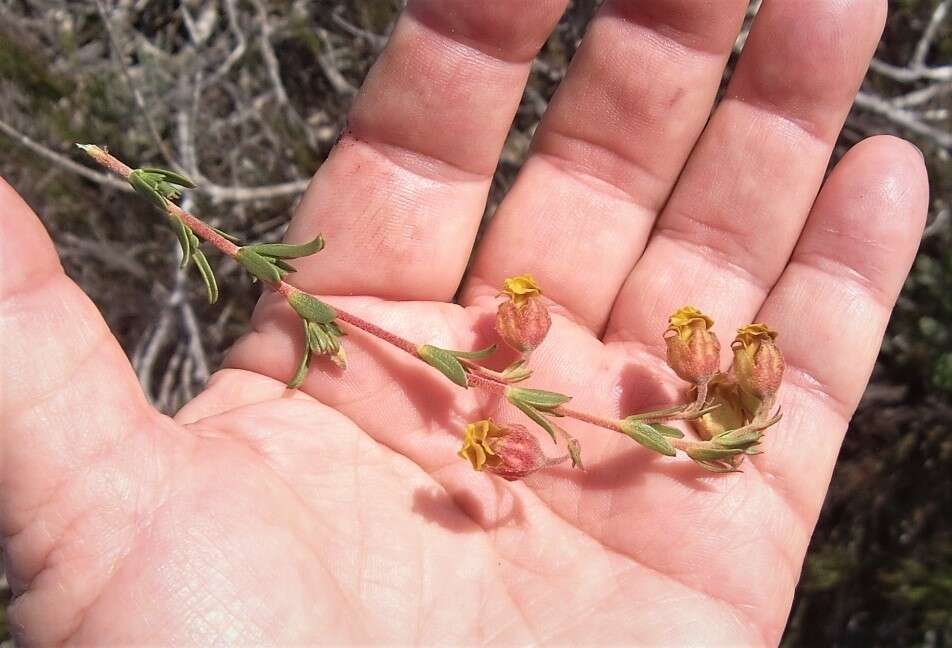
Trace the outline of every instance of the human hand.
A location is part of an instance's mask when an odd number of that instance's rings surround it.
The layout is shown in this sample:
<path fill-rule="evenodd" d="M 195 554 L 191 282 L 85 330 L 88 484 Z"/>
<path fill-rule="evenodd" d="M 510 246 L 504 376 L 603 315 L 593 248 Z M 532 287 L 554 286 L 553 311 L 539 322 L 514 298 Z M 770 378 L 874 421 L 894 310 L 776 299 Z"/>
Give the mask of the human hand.
<path fill-rule="evenodd" d="M 882 1 L 764 3 L 723 101 L 708 115 L 746 3 L 610 2 L 592 25 L 535 138 L 533 151 L 463 276 L 499 153 L 534 55 L 562 11 L 562 2 L 479 3 L 435 1 L 412 2 L 356 101 L 348 129 L 310 187 L 288 233 L 296 241 L 324 232 L 329 246 L 289 280 L 411 339 L 465 349 L 486 342 L 502 277 L 531 271 L 556 305 L 553 329 L 534 357 L 533 385 L 569 393 L 586 409 L 623 414 L 655 404 L 677 384 L 663 363 L 662 329 L 670 311 L 690 303 L 713 315 L 722 340 L 747 321 L 764 321 L 778 331 L 789 368 L 780 398 L 785 414 L 743 473 L 712 477 L 687 460 L 666 460 L 595 427 L 572 425 L 585 450 L 587 472 L 551 468 L 517 484 L 474 472 L 454 455 L 466 420 L 513 416 L 504 406 L 449 386 L 439 374 L 357 332 L 346 338 L 350 367 L 343 373 L 315 367 L 298 393 L 283 387 L 300 354 L 299 324 L 278 298 L 263 297 L 253 326 L 205 391 L 171 420 L 147 406 L 126 359 L 88 299 L 62 274 L 48 236 L 9 186 L 0 187 L 4 272 L 0 279 L 3 429 L 0 433 L 0 525 L 8 576 L 19 595 L 9 613 L 23 642 L 167 643 L 264 642 L 770 644 L 778 642 L 846 424 L 866 384 L 891 307 L 915 252 L 928 198 L 923 163 L 914 148 L 894 138 L 875 138 L 854 147 L 823 182 L 829 154 L 883 26 Z"/>

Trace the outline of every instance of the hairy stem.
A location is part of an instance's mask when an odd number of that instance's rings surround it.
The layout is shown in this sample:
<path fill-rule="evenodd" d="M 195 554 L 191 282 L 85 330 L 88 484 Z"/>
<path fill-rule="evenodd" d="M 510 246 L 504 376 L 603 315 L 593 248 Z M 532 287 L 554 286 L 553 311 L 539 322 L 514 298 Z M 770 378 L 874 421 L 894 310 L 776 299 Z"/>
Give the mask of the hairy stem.
<path fill-rule="evenodd" d="M 167 201 L 166 208 L 170 214 L 179 218 L 199 237 L 212 245 L 229 257 L 235 258 L 240 248 L 199 219 L 172 202 Z M 418 345 L 359 317 L 334 306 L 338 319 L 418 358 Z M 467 383 L 471 387 L 504 396 L 508 386 L 499 373 L 488 369 L 465 359 L 464 364 L 471 370 L 467 375 Z M 98 163 L 127 181 L 132 169 L 99 146 L 82 146 L 84 151 Z M 620 433 L 621 429 L 618 420 L 603 417 L 559 405 L 554 413 Z M 697 407 L 697 403 L 649 413 L 644 421 L 684 418 L 683 413 Z M 303 291 L 281 280 L 269 284 L 272 289 L 286 297 Z M 677 449 L 683 450 L 697 443 L 680 439 L 669 439 L 670 443 Z M 698 400 L 703 407 L 703 397 L 699 389 Z"/>

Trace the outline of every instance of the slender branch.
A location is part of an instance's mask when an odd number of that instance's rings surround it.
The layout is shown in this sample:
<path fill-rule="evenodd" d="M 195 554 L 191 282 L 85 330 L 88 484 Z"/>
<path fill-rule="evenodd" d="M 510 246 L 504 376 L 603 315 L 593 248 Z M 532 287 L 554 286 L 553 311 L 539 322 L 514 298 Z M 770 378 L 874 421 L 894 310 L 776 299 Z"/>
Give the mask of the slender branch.
<path fill-rule="evenodd" d="M 420 359 L 418 351 L 419 345 L 335 306 L 336 318 Z M 235 258 L 240 248 L 212 228 L 174 203 L 168 202 L 167 209 L 173 215 L 183 220 L 194 233 L 211 244 L 227 256 Z M 504 396 L 509 385 L 501 379 L 501 375 L 467 361 L 466 364 L 475 370 L 467 374 L 468 386 Z M 616 432 L 622 433 L 619 421 L 562 406 L 553 409 L 554 414 L 571 418 Z M 83 149 L 101 165 L 125 179 L 132 173 L 132 169 L 99 147 L 89 145 Z M 269 284 L 272 289 L 286 297 L 299 293 L 309 294 L 282 280 L 278 280 Z M 671 444 L 682 451 L 696 442 L 676 439 L 670 439 Z M 673 416 L 662 417 L 668 419 L 677 417 L 693 407 L 693 405 L 672 407 Z M 648 413 L 660 416 L 661 411 Z"/>

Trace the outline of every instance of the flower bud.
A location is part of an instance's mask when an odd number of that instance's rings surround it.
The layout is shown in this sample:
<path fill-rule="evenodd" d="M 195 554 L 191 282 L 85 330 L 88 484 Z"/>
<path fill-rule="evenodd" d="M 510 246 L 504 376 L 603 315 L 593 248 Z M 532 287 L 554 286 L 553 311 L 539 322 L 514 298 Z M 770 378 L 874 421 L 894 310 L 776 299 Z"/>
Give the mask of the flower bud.
<path fill-rule="evenodd" d="M 529 274 L 505 279 L 503 293 L 510 298 L 499 306 L 495 324 L 496 331 L 509 346 L 524 354 L 530 353 L 542 343 L 551 325 L 551 318 L 547 308 L 541 299 L 541 290 Z"/>
<path fill-rule="evenodd" d="M 684 306 L 669 317 L 669 325 L 664 335 L 667 346 L 667 362 L 680 378 L 693 384 L 705 384 L 719 371 L 720 357 L 720 345 L 715 334 L 710 329 L 714 321 L 692 306 Z"/>
<path fill-rule="evenodd" d="M 745 326 L 738 330 L 737 336 L 731 345 L 734 353 L 733 371 L 738 384 L 743 391 L 761 401 L 772 399 L 780 387 L 785 366 L 783 355 L 775 343 L 776 333 L 763 324 L 758 323 Z"/>
<path fill-rule="evenodd" d="M 553 463 L 544 455 L 539 440 L 522 425 L 499 426 L 489 419 L 467 424 L 463 444 L 457 455 L 470 462 L 474 470 L 492 472 L 509 481 L 521 479 Z"/>

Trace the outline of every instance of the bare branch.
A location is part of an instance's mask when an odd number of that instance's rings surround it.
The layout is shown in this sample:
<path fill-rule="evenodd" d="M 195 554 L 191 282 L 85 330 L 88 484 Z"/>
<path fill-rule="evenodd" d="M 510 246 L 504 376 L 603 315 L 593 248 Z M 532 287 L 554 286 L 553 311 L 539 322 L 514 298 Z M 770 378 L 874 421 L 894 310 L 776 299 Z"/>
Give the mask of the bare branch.
<path fill-rule="evenodd" d="M 9 137 L 30 150 L 71 172 L 94 182 L 108 186 L 123 191 L 131 192 L 132 188 L 128 184 L 112 176 L 104 174 L 79 164 L 35 141 L 0 119 L 0 130 Z"/>

